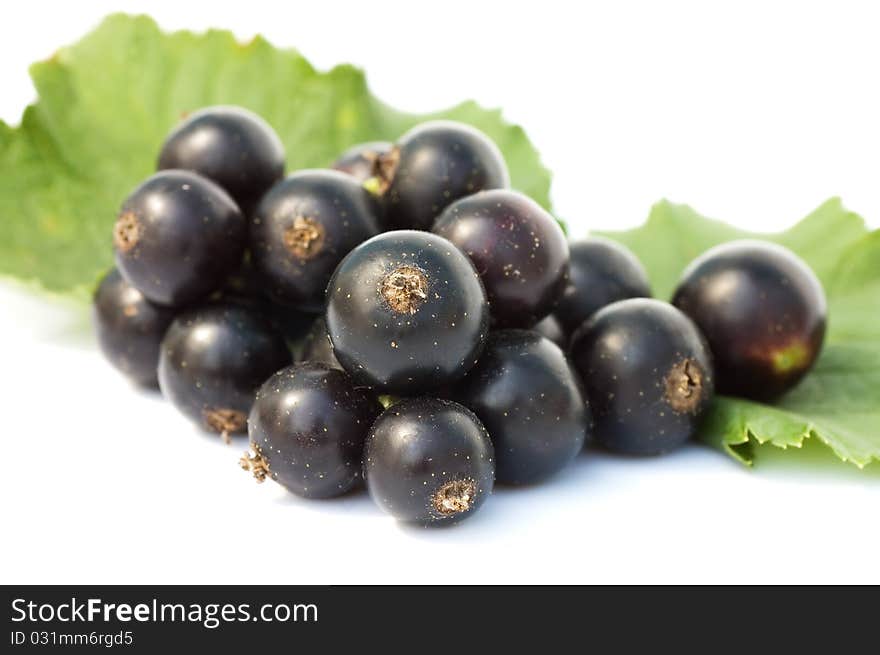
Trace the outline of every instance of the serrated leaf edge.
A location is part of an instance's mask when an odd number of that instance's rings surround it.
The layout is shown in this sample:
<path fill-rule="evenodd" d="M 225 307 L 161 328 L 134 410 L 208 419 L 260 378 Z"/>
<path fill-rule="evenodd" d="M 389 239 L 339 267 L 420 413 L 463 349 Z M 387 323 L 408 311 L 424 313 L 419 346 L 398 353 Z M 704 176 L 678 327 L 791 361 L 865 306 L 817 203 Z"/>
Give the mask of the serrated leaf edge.
<path fill-rule="evenodd" d="M 748 467 L 753 467 L 755 457 L 754 446 L 763 447 L 770 445 L 785 451 L 790 447 L 801 449 L 807 439 L 815 438 L 835 454 L 841 461 L 852 464 L 861 470 L 873 462 L 880 462 L 880 457 L 870 456 L 865 460 L 859 460 L 848 456 L 835 447 L 822 433 L 822 427 L 810 421 L 805 420 L 802 415 L 788 410 L 780 410 L 802 422 L 804 427 L 793 443 L 781 443 L 774 441 L 773 437 L 763 436 L 747 424 L 742 428 L 741 435 L 737 438 L 723 438 L 722 443 L 723 449 L 735 460 Z M 750 455 L 744 455 L 740 450 L 751 450 Z M 744 449 L 738 448 L 742 446 L 751 446 L 752 448 Z"/>

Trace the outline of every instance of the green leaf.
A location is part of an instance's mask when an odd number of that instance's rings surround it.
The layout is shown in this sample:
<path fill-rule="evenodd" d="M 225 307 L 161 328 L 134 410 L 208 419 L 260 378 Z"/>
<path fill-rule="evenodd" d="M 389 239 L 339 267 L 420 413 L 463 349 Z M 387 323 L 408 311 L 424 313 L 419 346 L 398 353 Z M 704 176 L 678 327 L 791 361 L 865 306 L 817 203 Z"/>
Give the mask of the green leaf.
<path fill-rule="evenodd" d="M 750 234 L 720 222 L 702 217 L 689 207 L 663 201 L 654 206 L 646 225 L 632 231 L 606 234 L 632 248 L 648 268 L 657 298 L 669 298 L 684 268 L 696 256 L 721 242 L 741 238 L 762 238 L 785 245 L 804 258 L 821 279 L 829 298 L 829 327 L 826 344 L 814 370 L 775 406 L 727 397 L 719 397 L 702 430 L 702 438 L 747 464 L 753 462 L 764 445 L 800 448 L 806 439 L 817 439 L 841 458 L 860 467 L 880 458 L 880 231 L 869 232 L 861 218 L 843 207 L 839 199 L 831 199 L 788 231 L 777 234 Z"/>
<path fill-rule="evenodd" d="M 494 139 L 506 157 L 514 186 L 549 208 L 550 175 L 522 129 L 504 122 L 499 111 L 485 110 L 471 101 L 426 117 L 393 111 L 370 94 L 362 71 L 346 64 L 321 73 L 295 51 L 277 49 L 260 37 L 241 45 L 226 31 L 162 33 L 150 18 L 113 15 L 80 42 L 33 66 L 31 72 L 40 99 L 25 111 L 20 127 L 12 128 L 0 122 L 0 273 L 41 284 L 48 290 L 83 294 L 111 263 L 110 232 L 117 208 L 133 187 L 152 172 L 163 137 L 184 114 L 210 104 L 234 104 L 248 107 L 263 116 L 278 132 L 287 148 L 289 170 L 325 166 L 350 145 L 369 140 L 394 140 L 413 125 L 428 118 L 446 118 L 473 124 Z"/>

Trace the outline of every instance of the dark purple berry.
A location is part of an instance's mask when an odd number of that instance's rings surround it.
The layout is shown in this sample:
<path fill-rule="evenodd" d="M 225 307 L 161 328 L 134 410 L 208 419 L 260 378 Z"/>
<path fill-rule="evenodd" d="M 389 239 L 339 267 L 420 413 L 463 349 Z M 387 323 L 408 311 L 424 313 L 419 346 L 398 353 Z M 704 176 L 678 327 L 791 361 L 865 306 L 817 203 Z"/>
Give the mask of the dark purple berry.
<path fill-rule="evenodd" d="M 358 182 L 362 183 L 376 176 L 380 157 L 387 156 L 392 150 L 394 146 L 391 142 L 369 142 L 354 146 L 342 154 L 333 164 L 331 168 L 348 174 L 354 177 Z"/>
<path fill-rule="evenodd" d="M 491 190 L 463 198 L 450 205 L 434 223 L 433 232 L 448 239 L 470 257 L 482 279 L 490 305 L 491 316 L 496 325 L 506 327 L 528 327 L 550 313 L 562 294 L 567 279 L 569 263 L 568 245 L 564 234 L 555 219 L 535 202 L 519 192 L 507 190 Z"/>
<path fill-rule="evenodd" d="M 227 277 L 240 265 L 247 239 L 247 224 L 236 204 L 226 192 L 208 179 L 186 171 L 171 170 L 155 174 L 138 187 L 124 203 L 116 221 L 113 239 L 117 265 L 122 275 L 149 300 L 162 305 L 181 306 L 201 299 L 222 286 Z"/>
<path fill-rule="evenodd" d="M 570 242 L 570 265 L 569 280 L 554 312 L 556 316 L 570 335 L 587 319 L 604 306 L 628 298 L 651 296 L 650 284 L 644 268 L 634 254 L 619 243 L 599 236 Z"/>
<path fill-rule="evenodd" d="M 506 484 L 530 484 L 546 479 L 561 470 L 581 451 L 591 423 L 590 412 L 576 375 L 561 349 L 549 340 L 532 331 L 520 330 L 500 330 L 491 334 L 479 362 L 463 381 L 456 386 L 456 398 L 475 412 L 486 428 L 494 445 L 497 481 Z"/>
<path fill-rule="evenodd" d="M 827 303 L 821 284 L 810 268 L 792 252 L 780 246 L 761 241 L 737 241 L 713 248 L 694 261 L 686 270 L 673 298 L 673 303 L 694 320 L 705 336 L 713 353 L 719 393 L 745 397 L 761 401 L 773 401 L 797 384 L 812 367 L 822 349 L 827 319 Z"/>
<path fill-rule="evenodd" d="M 242 467 L 252 472 L 260 483 L 268 476 L 295 494 L 310 498 L 328 498 L 346 493 L 360 483 L 364 443 L 369 429 L 383 408 L 378 401 L 363 388 L 355 388 L 347 373 L 315 362 L 304 362 L 281 370 L 268 379 L 258 391 L 247 423 L 252 451 L 240 460 Z"/>
<path fill-rule="evenodd" d="M 354 247 L 379 232 L 375 211 L 375 199 L 351 177 L 337 171 L 312 170 L 298 172 L 275 186 L 261 201 L 251 222 L 251 252 L 254 265 L 264 281 L 266 291 L 278 302 L 310 311 L 323 310 L 325 289 L 332 273 L 343 257 Z"/>
<path fill-rule="evenodd" d="M 283 145 L 272 127 L 256 114 L 240 107 L 226 106 L 207 107 L 189 115 L 169 135 L 162 147 L 158 163 L 158 169 L 184 169 L 193 171 L 214 181 L 231 195 L 248 216 L 261 196 L 284 175 L 285 157 Z"/>
<path fill-rule="evenodd" d="M 245 431 L 247 418 L 257 389 L 270 375 L 291 363 L 291 356 L 283 338 L 261 312 L 236 304 L 216 304 L 185 311 L 173 321 L 162 342 L 158 369 L 161 392 L 184 414 L 207 430 L 227 436 Z"/>
<path fill-rule="evenodd" d="M 493 489 L 495 468 L 492 444 L 484 427 L 472 412 L 455 402 L 425 398 L 403 400 L 384 411 L 371 428 L 367 441 L 364 458 L 364 473 L 370 495 L 381 508 L 401 521 L 433 526 L 457 522 L 472 514 L 481 506 Z"/>
<path fill-rule="evenodd" d="M 488 332 L 488 306 L 480 280 L 469 259 L 449 241 L 431 233 L 414 231 L 395 231 L 382 234 L 358 246 L 339 265 L 328 287 L 326 321 L 335 354 L 341 364 L 358 382 L 388 393 L 411 395 L 439 388 L 463 376 L 477 361 Z"/>
<path fill-rule="evenodd" d="M 509 177 L 503 157 L 495 144 L 483 133 L 470 126 L 450 121 L 434 121 L 418 125 L 403 136 L 390 153 L 379 157 L 376 168 L 376 191 L 383 197 L 386 220 L 392 228 L 429 230 L 437 216 L 455 200 L 482 190 L 509 187 Z"/>
<path fill-rule="evenodd" d="M 605 447 L 616 452 L 644 455 L 657 454 L 671 450 L 693 437 L 713 397 L 714 378 L 709 350 L 694 323 L 672 305 L 651 299 L 628 299 L 611 304 L 600 310 L 574 334 L 571 347 L 571 358 L 582 379 L 593 414 L 595 439 Z"/>
<path fill-rule="evenodd" d="M 174 310 L 151 303 L 144 298 L 143 294 L 127 282 L 115 268 L 107 273 L 98 286 L 93 299 L 93 317 L 98 343 L 106 358 L 118 369 L 135 383 L 143 386 L 154 387 L 158 385 L 157 370 L 161 340 L 174 317 Z"/>

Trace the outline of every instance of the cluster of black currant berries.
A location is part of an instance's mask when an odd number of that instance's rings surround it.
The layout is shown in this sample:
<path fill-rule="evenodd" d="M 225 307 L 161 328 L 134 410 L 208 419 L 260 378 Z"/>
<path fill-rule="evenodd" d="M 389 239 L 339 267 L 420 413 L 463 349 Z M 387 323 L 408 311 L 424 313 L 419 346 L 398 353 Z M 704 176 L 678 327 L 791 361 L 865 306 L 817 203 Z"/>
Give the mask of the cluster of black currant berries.
<path fill-rule="evenodd" d="M 182 412 L 206 429 L 224 436 L 248 432 L 251 447 L 240 463 L 260 481 L 270 477 L 294 493 L 316 499 L 344 494 L 363 481 L 379 506 L 404 521 L 435 525 L 458 521 L 478 509 L 496 484 L 531 485 L 559 472 L 590 441 L 612 451 L 641 455 L 667 452 L 693 436 L 716 390 L 770 401 L 792 387 L 813 364 L 823 341 L 826 313 L 823 292 L 814 274 L 788 250 L 760 242 L 735 242 L 705 253 L 687 269 L 671 304 L 652 299 L 645 271 L 631 252 L 600 237 L 568 242 L 554 218 L 528 197 L 510 189 L 507 168 L 498 148 L 480 131 L 450 121 L 420 124 L 395 142 L 357 145 L 327 170 L 303 170 L 284 178 L 285 156 L 280 139 L 262 119 L 240 108 L 212 107 L 189 116 L 168 137 L 158 158 L 159 171 L 136 188 L 123 204 L 112 233 L 117 265 L 101 282 L 94 300 L 99 343 L 111 361 L 137 383 L 155 386 Z"/>

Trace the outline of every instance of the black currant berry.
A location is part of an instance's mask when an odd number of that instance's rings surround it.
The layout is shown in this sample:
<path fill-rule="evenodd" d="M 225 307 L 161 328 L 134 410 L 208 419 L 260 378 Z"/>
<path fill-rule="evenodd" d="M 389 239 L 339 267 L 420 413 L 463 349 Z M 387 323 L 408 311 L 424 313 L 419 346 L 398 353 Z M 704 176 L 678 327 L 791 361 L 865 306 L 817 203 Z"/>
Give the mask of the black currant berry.
<path fill-rule="evenodd" d="M 305 361 L 322 363 L 332 368 L 342 368 L 334 353 L 332 344 L 329 337 L 326 321 L 324 316 L 318 316 L 314 321 L 304 340 L 300 360 Z"/>
<path fill-rule="evenodd" d="M 582 393 L 577 376 L 560 348 L 546 338 L 528 330 L 501 330 L 491 333 L 479 362 L 463 381 L 455 387 L 456 398 L 475 412 L 486 428 L 494 445 L 497 481 L 506 484 L 528 484 L 538 482 L 558 472 L 581 451 L 591 423 L 589 408 Z"/>
<path fill-rule="evenodd" d="M 364 473 L 370 495 L 381 508 L 401 521 L 429 525 L 453 523 L 467 517 L 480 507 L 493 489 L 495 469 L 493 447 L 485 428 L 471 411 L 453 401 L 419 398 L 403 400 L 385 410 L 372 426 L 367 439 L 364 457 Z"/>
<path fill-rule="evenodd" d="M 778 245 L 757 241 L 737 241 L 713 248 L 694 261 L 686 270 L 673 298 L 673 303 L 694 320 L 705 336 L 713 353 L 719 393 L 741 396 L 761 401 L 773 401 L 797 384 L 810 369 L 821 351 L 826 327 L 827 303 L 821 284 L 810 268 L 792 252 Z"/>
<path fill-rule="evenodd" d="M 260 202 L 251 223 L 250 233 L 252 258 L 255 266 L 262 276 L 268 293 L 278 302 L 311 311 L 323 310 L 325 290 L 331 275 L 339 262 L 352 248 L 379 232 L 375 211 L 375 199 L 351 177 L 337 171 L 312 170 L 298 172 L 275 186 Z"/>
<path fill-rule="evenodd" d="M 713 374 L 709 350 L 694 323 L 672 305 L 651 299 L 629 299 L 614 303 L 600 310 L 572 336 L 571 358 L 583 381 L 593 414 L 595 439 L 608 449 L 624 453 L 646 455 L 667 452 L 693 437 L 713 397 Z"/>
<path fill-rule="evenodd" d="M 391 142 L 369 142 L 354 146 L 342 154 L 333 164 L 331 168 L 351 175 L 359 182 L 363 183 L 372 178 L 376 175 L 379 156 L 387 156 L 392 150 L 394 146 Z"/>
<path fill-rule="evenodd" d="M 545 337 L 557 345 L 565 352 L 568 347 L 568 337 L 560 322 L 555 316 L 551 314 L 532 326 L 531 330 Z"/>
<path fill-rule="evenodd" d="M 177 317 L 169 328 L 162 343 L 158 370 L 160 387 L 164 395 L 183 413 L 206 429 L 227 437 L 231 434 L 244 432 L 248 415 L 257 389 L 270 375 L 291 363 L 291 356 L 283 338 L 258 310 L 235 304 L 215 304 L 186 311 Z"/>
<path fill-rule="evenodd" d="M 567 280 L 569 255 L 565 235 L 554 218 L 530 198 L 516 191 L 504 190 L 490 190 L 463 198 L 450 205 L 434 222 L 433 232 L 448 239 L 470 257 L 482 280 L 490 305 L 490 312 L 494 324 L 503 327 L 529 327 L 551 312 L 561 295 Z"/>
<path fill-rule="evenodd" d="M 117 266 L 124 277 L 144 294 L 147 299 L 159 304 L 177 306 L 191 303 L 205 297 L 223 284 L 227 276 L 239 267 L 247 240 L 247 223 L 230 196 L 212 181 L 190 172 L 173 170 L 155 174 L 139 186 L 123 204 L 114 228 L 114 245 Z"/>
<path fill-rule="evenodd" d="M 101 281 L 93 297 L 93 318 L 99 345 L 106 358 L 118 369 L 135 383 L 143 386 L 154 387 L 158 386 L 157 369 L 161 341 L 174 316 L 172 309 L 151 303 L 144 298 L 143 294 L 127 282 L 116 269 L 112 269 Z"/>
<path fill-rule="evenodd" d="M 217 106 L 206 108 L 190 115 L 174 129 L 163 144 L 158 163 L 158 169 L 183 169 L 193 171 L 214 181 L 228 192 L 248 216 L 264 193 L 284 176 L 285 156 L 283 145 L 274 130 L 261 117 L 241 107 Z"/>
<path fill-rule="evenodd" d="M 333 276 L 327 290 L 327 326 L 335 354 L 341 364 L 358 382 L 386 392 L 410 395 L 438 388 L 463 376 L 476 362 L 487 335 L 489 311 L 481 282 L 469 259 L 450 242 L 434 234 L 415 231 L 395 231 L 382 234 L 360 245 L 342 261 Z"/>
<path fill-rule="evenodd" d="M 569 280 L 554 312 L 556 316 L 570 335 L 587 319 L 604 306 L 623 299 L 638 297 L 651 297 L 651 289 L 646 271 L 633 253 L 619 243 L 599 236 L 570 242 L 570 265 Z"/>
<path fill-rule="evenodd" d="M 389 153 L 379 156 L 375 167 L 374 190 L 383 197 L 386 220 L 392 228 L 429 230 L 437 216 L 455 200 L 482 190 L 509 187 L 509 177 L 504 159 L 497 147 L 486 135 L 470 126 L 450 121 L 436 121 L 420 124 L 404 135 Z"/>
<path fill-rule="evenodd" d="M 344 494 L 361 481 L 362 458 L 367 432 L 383 408 L 378 401 L 363 389 L 355 388 L 349 376 L 344 372 L 312 361 L 288 367 L 274 374 L 259 389 L 248 419 L 248 427 L 251 449 L 239 462 L 260 482 L 269 477 L 297 495 L 312 498 L 327 498 Z"/>

